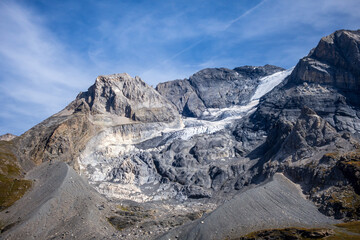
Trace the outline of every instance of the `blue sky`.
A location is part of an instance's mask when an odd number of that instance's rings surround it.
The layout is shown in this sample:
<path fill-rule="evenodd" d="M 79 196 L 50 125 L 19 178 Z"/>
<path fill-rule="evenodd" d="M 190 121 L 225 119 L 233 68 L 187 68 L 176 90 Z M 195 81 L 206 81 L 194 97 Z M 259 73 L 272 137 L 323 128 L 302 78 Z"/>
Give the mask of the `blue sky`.
<path fill-rule="evenodd" d="M 138 75 L 147 83 L 154 86 L 160 82 L 188 77 L 200 69 L 211 67 L 223 67 L 232 68 L 244 65 L 257 65 L 272 64 L 287 68 L 292 67 L 316 45 L 321 37 L 329 34 L 338 29 L 360 29 L 360 1 L 356 0 L 239 0 L 235 1 L 203 0 L 180 1 L 160 0 L 137 1 L 133 0 L 77 0 L 20 0 L 16 1 L 0 0 L 0 99 L 1 103 L 0 120 L 0 135 L 9 132 L 18 135 L 60 110 L 73 100 L 80 91 L 84 91 L 93 83 L 98 75 L 127 72 L 132 76 Z"/>

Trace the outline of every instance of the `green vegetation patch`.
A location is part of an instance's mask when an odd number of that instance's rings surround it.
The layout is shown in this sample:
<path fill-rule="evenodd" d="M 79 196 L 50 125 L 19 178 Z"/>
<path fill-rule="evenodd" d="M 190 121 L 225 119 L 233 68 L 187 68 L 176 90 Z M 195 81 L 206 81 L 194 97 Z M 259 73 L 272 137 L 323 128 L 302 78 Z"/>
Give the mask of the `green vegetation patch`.
<path fill-rule="evenodd" d="M 253 232 L 242 237 L 238 238 L 234 238 L 233 240 L 251 240 L 274 239 L 291 239 L 304 240 L 315 239 L 338 240 L 338 239 L 351 240 L 360 239 L 360 220 L 355 222 L 351 222 L 336 224 L 337 229 L 332 229 L 320 228 L 316 229 L 296 228 L 272 229 Z"/>
<path fill-rule="evenodd" d="M 356 222 L 351 222 L 336 224 L 335 226 L 346 229 L 347 230 L 354 233 L 360 234 L 360 221 L 354 221 Z"/>
<path fill-rule="evenodd" d="M 4 210 L 10 206 L 23 196 L 26 192 L 31 186 L 32 182 L 28 180 L 12 178 L 9 178 L 1 174 L 0 175 L 0 211 Z"/>
<path fill-rule="evenodd" d="M 127 218 L 120 216 L 111 216 L 108 220 L 116 229 L 120 231 L 126 228 L 134 225 L 138 222 L 140 222 L 140 220 L 135 218 Z"/>
<path fill-rule="evenodd" d="M 336 192 L 332 193 L 331 198 L 329 201 L 332 203 L 334 203 L 338 204 L 344 208 L 355 209 L 356 209 L 360 208 L 360 196 L 355 193 L 352 189 L 348 188 L 350 189 L 344 189 L 341 191 Z"/>
<path fill-rule="evenodd" d="M 128 227 L 130 227 L 136 224 L 141 222 L 146 219 L 153 217 L 154 211 L 150 210 L 146 210 L 138 206 L 132 206 L 118 205 L 117 208 L 118 209 L 113 216 L 109 217 L 108 220 L 116 229 L 120 231 Z"/>
<path fill-rule="evenodd" d="M 233 240 L 237 239 L 238 240 L 249 240 L 270 239 L 297 239 L 301 240 L 314 239 L 324 239 L 334 234 L 334 231 L 330 229 L 316 229 L 294 228 L 285 228 L 283 229 L 272 229 L 253 232 L 242 237 L 233 239 Z"/>
<path fill-rule="evenodd" d="M 4 141 L 0 141 L 0 211 L 4 210 L 10 206 L 24 195 L 27 190 L 31 187 L 32 183 L 31 181 L 23 179 L 23 175 L 21 170 L 19 166 L 17 165 L 17 161 L 16 156 L 12 153 L 13 146 L 12 142 Z"/>

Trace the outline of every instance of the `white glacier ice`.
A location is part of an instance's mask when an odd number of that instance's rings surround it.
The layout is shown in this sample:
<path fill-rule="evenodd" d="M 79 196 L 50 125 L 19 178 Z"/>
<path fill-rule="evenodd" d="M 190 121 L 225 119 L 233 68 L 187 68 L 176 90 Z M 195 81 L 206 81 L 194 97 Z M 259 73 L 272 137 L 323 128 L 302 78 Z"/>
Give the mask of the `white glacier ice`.
<path fill-rule="evenodd" d="M 260 84 L 257 88 L 255 94 L 252 96 L 251 101 L 254 100 L 259 99 L 267 93 L 269 92 L 275 87 L 283 81 L 286 77 L 290 75 L 294 68 L 293 66 L 292 68 L 291 68 L 287 70 L 278 72 L 274 74 L 264 77 L 260 79 L 261 83 Z"/>

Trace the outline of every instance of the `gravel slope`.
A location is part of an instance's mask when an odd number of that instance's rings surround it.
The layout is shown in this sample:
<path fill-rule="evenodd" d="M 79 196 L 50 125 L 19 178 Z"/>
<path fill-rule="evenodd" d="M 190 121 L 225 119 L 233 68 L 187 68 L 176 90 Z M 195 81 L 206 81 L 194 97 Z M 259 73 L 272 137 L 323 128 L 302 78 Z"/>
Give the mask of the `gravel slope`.
<path fill-rule="evenodd" d="M 298 186 L 281 174 L 276 174 L 271 181 L 253 188 L 251 188 L 235 196 L 232 200 L 226 202 L 211 213 L 194 223 L 180 227 L 162 236 L 160 239 L 204 239 L 208 240 L 213 239 L 222 239 L 238 237 L 249 233 L 255 231 L 266 229 L 292 227 L 323 227 L 337 222 L 321 214 L 312 203 L 304 198 Z"/>
<path fill-rule="evenodd" d="M 0 213 L 0 218 L 3 225 L 7 226 L 0 236 L 1 239 L 71 239 L 75 238 L 80 239 L 101 239 L 114 237 L 115 230 L 106 220 L 106 213 L 110 210 L 106 203 L 107 201 L 90 187 L 74 170 L 65 163 L 61 162 L 55 162 L 51 163 L 45 163 L 37 167 L 27 174 L 27 178 L 31 179 L 35 182 L 32 190 L 28 192 L 25 196 L 5 211 Z"/>

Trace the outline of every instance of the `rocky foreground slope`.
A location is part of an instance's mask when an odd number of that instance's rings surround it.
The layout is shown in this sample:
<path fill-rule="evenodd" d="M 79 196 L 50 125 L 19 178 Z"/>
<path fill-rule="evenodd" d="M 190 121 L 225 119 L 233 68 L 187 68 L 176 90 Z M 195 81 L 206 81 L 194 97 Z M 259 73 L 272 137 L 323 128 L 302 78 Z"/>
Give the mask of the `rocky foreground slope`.
<path fill-rule="evenodd" d="M 336 221 L 360 220 L 360 140 L 360 31 L 341 30 L 323 38 L 315 48 L 292 69 L 286 70 L 273 66 L 205 69 L 186 79 L 161 83 L 154 90 L 138 77 L 132 78 L 126 74 L 99 76 L 87 92 L 82 93 L 62 111 L 39 124 L 17 138 L 3 144 L 5 153 L 14 156 L 10 165 L 20 170 L 9 181 L 24 178 L 32 183 L 31 189 L 21 198 L 25 191 L 19 190 L 15 204 L 0 213 L 2 238 L 33 238 L 42 239 L 67 237 L 88 238 L 108 238 L 147 239 L 152 238 L 211 239 L 236 238 L 254 231 L 276 228 L 313 226 L 331 228 Z M 0 172 L 5 176 L 10 175 L 9 167 Z M 34 229 L 38 225 L 44 225 L 46 229 Z"/>
<path fill-rule="evenodd" d="M 241 194 L 237 194 L 234 198 L 226 202 L 205 217 L 196 221 L 175 229 L 164 235 L 159 239 L 173 239 L 177 238 L 182 239 L 230 239 L 253 232 L 265 229 L 278 228 L 279 226 L 286 227 L 299 227 L 306 228 L 323 227 L 337 222 L 335 220 L 328 218 L 317 211 L 315 206 L 305 199 L 301 192 L 301 188 L 293 183 L 281 174 L 278 173 L 273 176 L 271 180 L 253 188 L 245 188 Z"/>
<path fill-rule="evenodd" d="M 95 239 L 110 238 L 116 232 L 106 219 L 106 212 L 110 212 L 106 199 L 98 194 L 95 190 L 70 167 L 63 162 L 56 161 L 51 163 L 44 163 L 30 171 L 27 175 L 27 179 L 33 180 L 33 187 L 26 195 L 5 211 L 0 212 L 0 219 L 7 219 L 1 224 L 11 223 L 4 226 L 1 237 L 5 239 L 71 239 L 75 238 L 84 239 Z"/>

